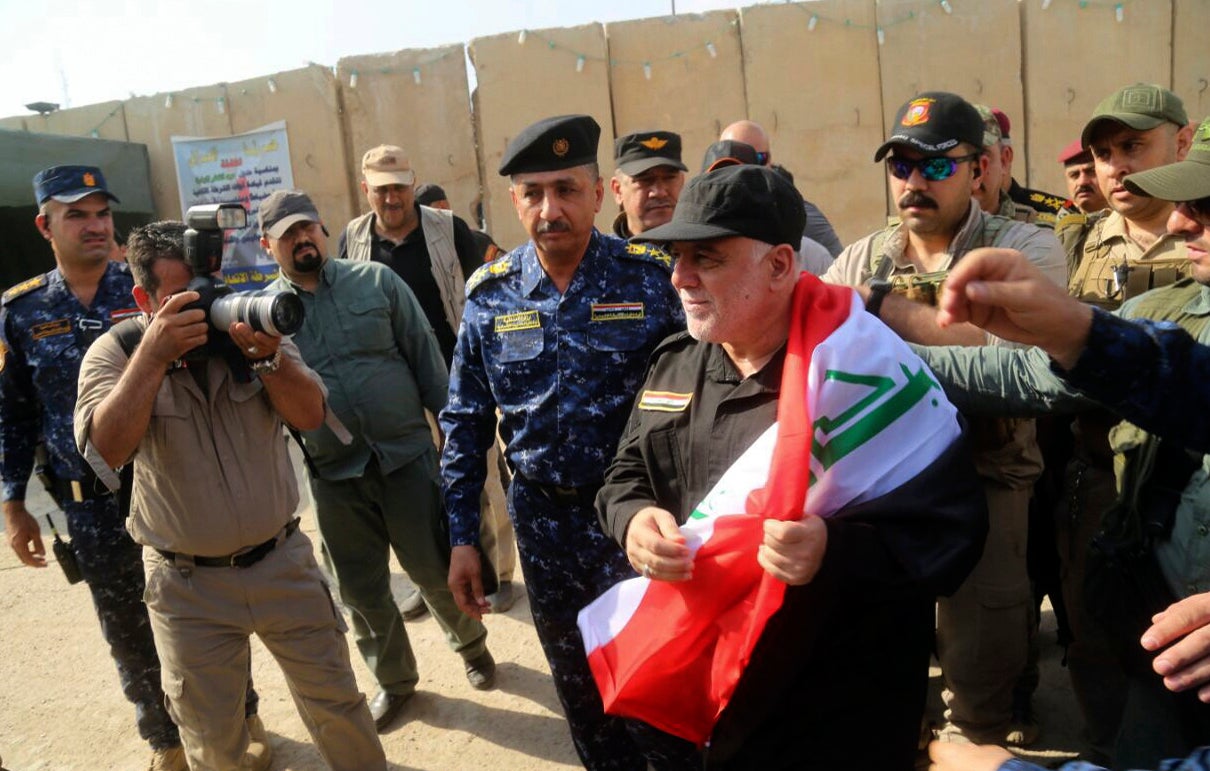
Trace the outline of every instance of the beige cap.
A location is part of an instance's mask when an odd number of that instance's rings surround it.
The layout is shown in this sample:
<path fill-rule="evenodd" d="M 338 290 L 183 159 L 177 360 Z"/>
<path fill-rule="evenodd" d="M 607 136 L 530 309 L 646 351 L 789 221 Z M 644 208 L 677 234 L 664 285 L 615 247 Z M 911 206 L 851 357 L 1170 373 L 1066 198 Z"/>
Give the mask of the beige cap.
<path fill-rule="evenodd" d="M 373 187 L 378 187 L 396 184 L 401 185 L 413 185 L 415 178 L 415 174 L 403 149 L 397 146 L 381 145 L 367 151 L 363 157 L 362 170 L 366 183 Z"/>

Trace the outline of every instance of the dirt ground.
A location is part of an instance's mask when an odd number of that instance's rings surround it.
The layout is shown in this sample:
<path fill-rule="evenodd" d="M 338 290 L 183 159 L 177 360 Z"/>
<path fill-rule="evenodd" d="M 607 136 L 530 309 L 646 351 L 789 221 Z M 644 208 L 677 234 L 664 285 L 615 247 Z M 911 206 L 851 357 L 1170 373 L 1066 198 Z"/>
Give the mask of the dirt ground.
<path fill-rule="evenodd" d="M 68 586 L 56 564 L 40 571 L 21 566 L 5 542 L 0 551 L 0 756 L 9 771 L 142 771 L 150 754 L 134 728 L 133 707 L 124 699 L 85 586 Z M 420 691 L 393 728 L 381 737 L 391 769 L 441 770 L 466 769 L 566 769 L 578 766 L 523 596 L 507 614 L 488 617 L 489 645 L 498 663 L 498 686 L 490 692 L 474 691 L 466 681 L 459 657 L 447 648 L 436 623 L 428 616 L 407 626 L 421 669 Z M 261 697 L 260 711 L 275 752 L 273 771 L 321 771 L 326 768 L 299 719 L 277 664 L 262 646 L 253 641 L 253 676 Z M 1042 685 L 1034 701 L 1042 724 L 1042 738 L 1026 756 L 1047 766 L 1073 758 L 1077 746 L 1078 717 L 1065 672 L 1059 667 L 1060 649 L 1054 644 L 1053 617 L 1046 611 L 1043 629 Z M 370 697 L 375 691 L 375 683 L 351 645 L 357 680 Z M 49 500 L 35 494 L 36 482 L 30 486 L 29 509 L 38 516 L 54 509 Z M 932 711 L 939 716 L 939 671 L 933 669 Z M 313 516 L 303 511 L 303 530 L 317 542 Z M 405 585 L 397 565 L 394 576 L 397 594 Z"/>

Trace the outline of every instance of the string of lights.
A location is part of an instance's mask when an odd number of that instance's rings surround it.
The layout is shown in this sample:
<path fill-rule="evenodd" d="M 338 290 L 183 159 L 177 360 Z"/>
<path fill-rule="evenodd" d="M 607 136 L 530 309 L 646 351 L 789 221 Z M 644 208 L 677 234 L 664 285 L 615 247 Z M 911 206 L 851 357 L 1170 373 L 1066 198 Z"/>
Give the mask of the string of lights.
<path fill-rule="evenodd" d="M 673 51 L 662 56 L 639 59 L 623 59 L 597 55 L 564 45 L 547 35 L 537 31 L 522 29 L 517 33 L 517 45 L 526 46 L 531 38 L 551 50 L 567 53 L 576 73 L 583 73 L 589 62 L 605 64 L 612 68 L 640 67 L 646 79 L 651 80 L 658 64 L 704 55 L 712 59 L 718 57 L 718 48 L 713 40 L 707 39 L 686 49 Z M 760 5 L 786 4 L 797 8 L 807 16 L 806 28 L 813 33 L 821 24 L 859 30 L 874 30 L 879 45 L 885 45 L 888 30 L 915 21 L 930 12 L 938 11 L 951 16 L 959 0 L 922 0 L 914 7 L 902 12 L 897 16 L 872 23 L 861 23 L 847 17 L 829 15 L 818 10 L 816 5 L 788 0 L 771 0 Z M 348 88 L 356 89 L 362 77 L 410 72 L 414 85 L 421 86 L 424 81 L 423 72 L 453 55 L 462 55 L 462 48 L 447 50 L 432 58 L 412 65 L 351 69 L 347 81 Z M 1136 0 L 1027 0 L 1040 6 L 1044 12 L 1058 4 L 1069 3 L 1081 10 L 1111 10 L 1117 22 L 1124 22 L 1127 6 Z M 178 100 L 182 99 L 194 104 L 213 103 L 220 114 L 226 113 L 226 97 L 179 96 L 168 92 L 164 103 L 165 109 L 172 109 Z M 98 139 L 100 130 L 121 108 L 120 103 L 90 131 L 90 135 Z M 265 88 L 271 93 L 277 93 L 278 86 L 273 76 L 265 79 Z M 246 87 L 241 93 L 250 93 Z"/>

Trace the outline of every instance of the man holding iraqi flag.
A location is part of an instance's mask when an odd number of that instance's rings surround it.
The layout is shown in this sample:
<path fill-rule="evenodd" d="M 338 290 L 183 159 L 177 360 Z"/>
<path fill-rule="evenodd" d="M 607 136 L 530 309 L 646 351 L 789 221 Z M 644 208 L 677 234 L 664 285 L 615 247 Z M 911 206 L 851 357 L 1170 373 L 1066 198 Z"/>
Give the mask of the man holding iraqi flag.
<path fill-rule="evenodd" d="M 640 578 L 621 583 L 581 612 L 578 623 L 607 712 L 637 718 L 704 746 L 708 768 L 911 769 L 924 705 L 935 596 L 954 591 L 978 559 L 988 523 L 984 503 L 958 416 L 927 369 L 897 336 L 864 310 L 854 290 L 824 284 L 794 267 L 804 217 L 799 194 L 775 173 L 758 166 L 731 166 L 690 181 L 670 223 L 643 234 L 642 240 L 666 243 L 677 261 L 672 279 L 687 313 L 688 330 L 658 345 L 596 506 L 603 526 L 621 543 Z"/>

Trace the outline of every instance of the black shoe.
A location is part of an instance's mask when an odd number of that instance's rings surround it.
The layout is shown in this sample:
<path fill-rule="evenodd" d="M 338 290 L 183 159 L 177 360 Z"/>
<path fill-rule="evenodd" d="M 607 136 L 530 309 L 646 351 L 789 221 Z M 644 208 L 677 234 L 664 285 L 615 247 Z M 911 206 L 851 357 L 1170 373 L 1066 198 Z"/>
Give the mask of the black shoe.
<path fill-rule="evenodd" d="M 382 733 L 395 719 L 406 704 L 414 696 L 414 692 L 405 694 L 391 694 L 380 690 L 369 703 L 369 708 L 378 733 Z"/>
<path fill-rule="evenodd" d="M 412 594 L 405 599 L 400 605 L 400 610 L 403 618 L 409 621 L 419 619 L 428 613 L 428 609 L 419 590 L 414 589 Z"/>
<path fill-rule="evenodd" d="M 489 690 L 495 685 L 496 665 L 492 656 L 489 651 L 486 650 L 476 658 L 465 661 L 465 669 L 468 681 L 476 690 Z"/>

